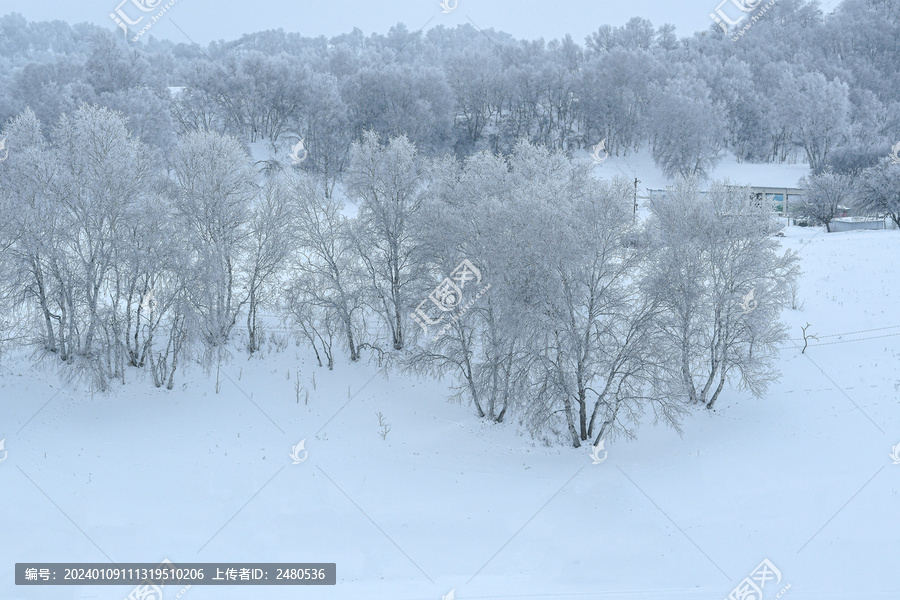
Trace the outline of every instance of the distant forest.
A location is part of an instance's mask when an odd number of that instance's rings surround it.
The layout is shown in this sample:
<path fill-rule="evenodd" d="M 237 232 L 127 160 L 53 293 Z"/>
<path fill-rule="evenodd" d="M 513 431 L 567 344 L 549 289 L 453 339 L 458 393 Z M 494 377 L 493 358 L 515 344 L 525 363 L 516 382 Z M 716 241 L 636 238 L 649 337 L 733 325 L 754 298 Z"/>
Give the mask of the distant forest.
<path fill-rule="evenodd" d="M 657 163 L 670 175 L 704 175 L 726 151 L 748 162 L 806 161 L 815 171 L 849 162 L 874 164 L 900 137 L 900 3 L 893 0 L 847 0 L 828 16 L 813 1 L 779 0 L 736 41 L 710 20 L 709 30 L 679 39 L 671 25 L 656 26 L 645 18 L 632 18 L 624 27 L 601 26 L 585 40 L 517 40 L 505 33 L 465 25 L 450 29 L 440 26 L 418 34 L 400 23 L 386 34 L 365 35 L 358 29 L 340 36 L 311 38 L 279 30 L 248 34 L 235 41 L 211 43 L 207 48 L 151 38 L 130 44 L 115 26 L 71 25 L 59 21 L 31 23 L 16 13 L 0 17 L 0 124 L 30 107 L 46 127 L 88 102 L 123 112 L 134 135 L 165 153 L 174 147 L 178 136 L 196 130 L 212 130 L 250 142 L 268 140 L 276 147 L 303 139 L 310 156 L 303 169 L 339 174 L 346 166 L 350 145 L 370 129 L 383 138 L 404 135 L 425 155 L 453 154 L 461 158 L 482 150 L 508 155 L 519 140 L 567 152 L 605 142 L 605 150 L 617 156 L 650 147 Z"/>

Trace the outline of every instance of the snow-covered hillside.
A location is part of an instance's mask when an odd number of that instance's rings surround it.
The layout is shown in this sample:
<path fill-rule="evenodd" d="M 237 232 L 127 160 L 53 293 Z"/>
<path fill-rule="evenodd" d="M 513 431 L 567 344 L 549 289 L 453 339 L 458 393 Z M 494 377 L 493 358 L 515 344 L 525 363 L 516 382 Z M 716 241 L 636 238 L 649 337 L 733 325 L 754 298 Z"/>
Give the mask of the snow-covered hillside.
<path fill-rule="evenodd" d="M 723 599 L 766 558 L 780 570 L 783 579 L 766 594 L 815 599 L 900 598 L 896 561 L 900 546 L 900 465 L 892 464 L 890 448 L 900 442 L 900 319 L 894 315 L 900 288 L 889 268 L 900 247 L 900 235 L 893 231 L 826 234 L 816 229 L 790 227 L 783 244 L 800 252 L 804 273 L 799 286 L 803 309 L 784 313 L 796 339 L 806 322 L 817 336 L 805 353 L 790 345 L 779 355 L 783 378 L 762 400 L 728 389 L 713 413 L 699 412 L 686 421 L 683 435 L 646 423 L 636 440 L 606 442 L 607 460 L 593 465 L 588 449 L 542 448 L 511 424 L 485 427 L 467 407 L 445 403 L 446 383 L 381 374 L 376 366 L 339 363 L 332 372 L 317 367 L 305 348 L 265 349 L 261 358 L 236 358 L 222 367 L 219 381 L 193 366 L 172 392 L 158 391 L 147 381 L 132 381 L 101 397 L 30 366 L 26 356 L 7 356 L 0 373 L 0 394 L 9 401 L 0 430 L 9 456 L 0 466 L 0 599 L 121 600 L 129 587 L 14 587 L 13 563 L 24 560 L 87 562 L 169 560 L 176 562 L 336 562 L 338 579 L 336 587 L 289 588 L 192 587 L 181 596 L 192 599 L 440 599 L 454 589 L 455 598 Z M 308 459 L 292 465 L 291 448 L 304 439 Z M 382 438 L 376 413 L 381 414 L 391 430 Z M 168 588 L 167 600 L 181 591 Z"/>

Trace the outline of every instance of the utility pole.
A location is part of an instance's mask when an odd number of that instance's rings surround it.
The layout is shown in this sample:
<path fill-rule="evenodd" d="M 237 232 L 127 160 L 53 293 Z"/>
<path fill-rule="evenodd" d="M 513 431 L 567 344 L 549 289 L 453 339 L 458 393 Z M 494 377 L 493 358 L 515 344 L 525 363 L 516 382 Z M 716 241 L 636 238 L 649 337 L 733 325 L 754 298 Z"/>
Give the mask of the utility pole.
<path fill-rule="evenodd" d="M 637 195 L 638 185 L 641 181 L 635 176 L 634 185 L 634 204 L 633 219 L 636 220 L 636 213 L 638 204 L 637 203 Z"/>
<path fill-rule="evenodd" d="M 785 189 L 783 201 L 783 212 L 786 219 L 786 225 L 790 227 L 789 203 L 789 196 L 788 191 L 789 190 Z"/>

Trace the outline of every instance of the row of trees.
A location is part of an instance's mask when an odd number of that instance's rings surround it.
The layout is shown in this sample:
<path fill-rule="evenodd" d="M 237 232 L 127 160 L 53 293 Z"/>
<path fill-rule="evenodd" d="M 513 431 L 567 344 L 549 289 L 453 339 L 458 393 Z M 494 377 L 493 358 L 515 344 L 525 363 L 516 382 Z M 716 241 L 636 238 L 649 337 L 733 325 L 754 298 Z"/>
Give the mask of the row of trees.
<path fill-rule="evenodd" d="M 729 380 L 760 394 L 772 378 L 771 359 L 784 332 L 778 320 L 796 273 L 795 257 L 779 252 L 773 214 L 751 200 L 749 190 L 718 183 L 702 195 L 695 180 L 683 179 L 653 206 L 649 221 L 635 219 L 628 182 L 596 180 L 589 164 L 522 139 L 507 156 L 482 152 L 465 159 L 424 157 L 405 136 L 383 138 L 369 131 L 352 145 L 346 174 L 336 189 L 322 176 L 291 169 L 260 175 L 237 139 L 211 131 L 189 133 L 179 138 L 166 162 L 160 164 L 128 131 L 123 116 L 104 107 L 83 106 L 44 134 L 39 118 L 26 110 L 2 130 L 15 150 L 0 166 L 0 298 L 15 324 L 5 323 L 7 336 L 25 340 L 74 369 L 90 374 L 101 389 L 135 371 L 148 370 L 157 386 L 172 387 L 179 365 L 195 358 L 208 365 L 223 358 L 244 323 L 244 348 L 252 355 L 260 349 L 269 313 L 274 313 L 331 369 L 343 352 L 352 362 L 366 356 L 415 372 L 452 376 L 457 399 L 470 403 L 481 418 L 501 421 L 515 414 L 537 435 L 566 439 L 575 446 L 616 432 L 628 434 L 645 410 L 677 427 L 679 416 L 692 406 L 712 408 Z M 474 297 L 446 279 L 464 259 L 488 287 Z M 443 299 L 456 293 L 455 301 L 437 311 L 427 301 L 442 280 Z M 428 323 L 448 325 L 440 337 L 411 315 L 430 305 Z M 760 303 L 749 313 L 741 300 L 752 290 Z M 344 194 L 356 206 L 355 215 L 341 198 Z"/>
<path fill-rule="evenodd" d="M 179 135 L 198 130 L 214 130 L 243 140 L 293 144 L 302 137 L 313 158 L 303 168 L 337 176 L 346 168 L 350 144 L 369 129 L 384 137 L 404 135 L 422 152 L 435 157 L 452 151 L 459 159 L 483 149 L 508 154 L 519 139 L 565 151 L 594 146 L 603 139 L 609 152 L 620 155 L 649 147 L 657 163 L 670 175 L 704 175 L 727 150 L 751 162 L 803 159 L 815 170 L 826 165 L 834 150 L 849 147 L 862 154 L 884 155 L 900 129 L 900 53 L 894 41 L 900 36 L 900 16 L 896 2 L 844 0 L 830 16 L 806 0 L 780 0 L 737 43 L 710 21 L 710 30 L 679 39 L 668 24 L 658 27 L 638 17 L 621 27 L 603 26 L 581 45 L 572 39 L 524 41 L 490 30 L 483 33 L 468 25 L 450 29 L 438 26 L 419 36 L 400 24 L 385 35 L 364 36 L 359 30 L 326 40 L 272 30 L 200 48 L 158 41 L 130 46 L 116 33 L 91 26 L 31 23 L 16 14 L 0 18 L 5 43 L 0 44 L 0 122 L 30 106 L 44 123 L 52 123 L 84 102 L 95 103 L 126 113 L 131 131 L 153 147 L 171 149 Z"/>

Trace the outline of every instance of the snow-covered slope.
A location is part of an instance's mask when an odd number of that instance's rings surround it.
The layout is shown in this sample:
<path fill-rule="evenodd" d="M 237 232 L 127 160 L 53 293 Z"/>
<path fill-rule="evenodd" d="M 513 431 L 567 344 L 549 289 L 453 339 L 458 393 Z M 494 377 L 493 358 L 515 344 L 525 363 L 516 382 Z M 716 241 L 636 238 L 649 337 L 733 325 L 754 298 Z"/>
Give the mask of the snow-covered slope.
<path fill-rule="evenodd" d="M 305 348 L 269 349 L 258 360 L 236 355 L 217 377 L 191 366 L 171 392 L 155 390 L 147 381 L 132 381 L 103 397 L 29 365 L 26 355 L 8 355 L 0 369 L 0 439 L 6 438 L 7 459 L 0 466 L 0 599 L 122 600 L 131 587 L 14 587 L 15 561 L 248 562 L 336 562 L 339 583 L 333 587 L 192 587 L 181 596 L 188 599 L 440 599 L 455 588 L 455 598 L 604 599 L 723 599 L 766 558 L 781 571 L 782 581 L 766 586 L 766 600 L 790 584 L 785 597 L 846 600 L 900 598 L 897 558 L 900 553 L 900 465 L 891 464 L 891 447 L 900 443 L 900 318 L 896 311 L 900 289 L 893 262 L 900 248 L 897 231 L 830 233 L 789 226 L 783 244 L 800 252 L 804 271 L 799 292 L 805 308 L 784 315 L 797 339 L 804 324 L 820 338 L 804 353 L 790 345 L 779 356 L 784 378 L 761 400 L 732 389 L 722 396 L 714 413 L 699 412 L 687 421 L 682 435 L 646 424 L 635 441 L 606 441 L 607 460 L 593 465 L 587 448 L 541 447 L 510 425 L 483 425 L 467 407 L 445 403 L 446 383 L 379 374 L 377 366 L 339 363 L 333 372 L 318 368 Z M 308 459 L 292 465 L 291 448 L 304 439 Z M 391 428 L 383 440 L 375 413 L 381 413 Z M 167 588 L 166 600 L 180 592 Z"/>

